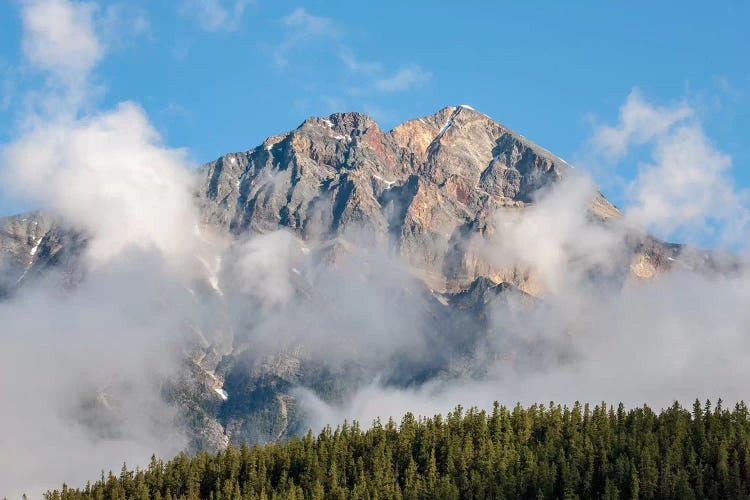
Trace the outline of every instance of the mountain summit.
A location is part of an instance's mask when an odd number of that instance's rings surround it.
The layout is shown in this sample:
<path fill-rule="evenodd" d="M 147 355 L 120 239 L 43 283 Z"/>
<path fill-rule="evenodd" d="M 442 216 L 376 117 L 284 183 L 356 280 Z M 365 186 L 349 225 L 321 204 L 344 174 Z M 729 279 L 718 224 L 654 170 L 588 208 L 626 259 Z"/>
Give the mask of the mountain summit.
<path fill-rule="evenodd" d="M 437 291 L 465 289 L 476 277 L 487 276 L 497 282 L 509 281 L 530 292 L 536 288 L 512 270 L 494 269 L 462 246 L 468 234 L 486 232 L 492 216 L 499 207 L 522 209 L 533 201 L 536 191 L 563 178 L 571 167 L 560 158 L 467 105 L 447 107 L 430 116 L 410 120 L 385 133 L 370 116 L 358 113 L 336 113 L 324 118 L 309 118 L 293 131 L 266 139 L 263 144 L 246 152 L 228 154 L 205 166 L 199 194 L 206 223 L 222 227 L 237 235 L 249 230 L 267 231 L 284 225 L 305 239 L 334 240 L 355 232 L 365 233 L 377 243 L 391 246 Z M 618 210 L 601 195 L 591 203 L 591 213 L 603 220 L 620 215 Z"/>

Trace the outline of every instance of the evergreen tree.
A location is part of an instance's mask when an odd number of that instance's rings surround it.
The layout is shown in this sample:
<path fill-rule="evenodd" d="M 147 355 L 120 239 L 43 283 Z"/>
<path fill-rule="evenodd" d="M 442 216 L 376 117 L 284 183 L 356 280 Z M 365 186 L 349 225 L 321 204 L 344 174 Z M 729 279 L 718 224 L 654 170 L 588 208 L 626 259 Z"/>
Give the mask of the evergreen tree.
<path fill-rule="evenodd" d="M 153 455 L 146 470 L 130 470 L 124 463 L 118 474 L 102 472 L 100 479 L 77 490 L 66 485 L 45 495 L 49 500 L 128 499 L 188 500 L 193 499 L 298 499 L 351 498 L 361 499 L 480 498 L 613 498 L 738 499 L 750 496 L 750 414 L 743 402 L 731 409 L 695 402 L 690 412 L 677 404 L 657 414 L 647 407 L 626 410 L 624 406 L 576 404 L 571 408 L 552 404 L 507 408 L 496 403 L 491 413 L 459 407 L 444 417 L 418 418 L 408 413 L 398 425 L 390 419 L 385 426 L 377 420 L 369 430 L 361 430 L 357 422 L 292 439 L 277 445 L 232 447 L 212 455 L 204 452 L 191 456 L 183 453 L 165 463 Z"/>

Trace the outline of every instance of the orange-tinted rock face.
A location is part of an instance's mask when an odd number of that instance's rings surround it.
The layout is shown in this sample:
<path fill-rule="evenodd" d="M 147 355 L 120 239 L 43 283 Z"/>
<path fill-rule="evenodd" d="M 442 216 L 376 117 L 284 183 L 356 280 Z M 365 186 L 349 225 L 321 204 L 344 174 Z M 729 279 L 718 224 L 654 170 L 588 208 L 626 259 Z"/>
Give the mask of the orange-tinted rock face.
<path fill-rule="evenodd" d="M 409 120 L 385 134 L 369 116 L 358 113 L 337 113 L 325 118 L 310 118 L 294 131 L 267 139 L 262 145 L 244 153 L 228 155 L 208 165 L 201 197 L 206 220 L 226 227 L 236 234 L 255 228 L 290 227 L 304 238 L 331 241 L 354 232 L 370 241 L 394 248 L 415 268 L 414 272 L 444 284 L 442 288 L 460 286 L 482 275 L 494 281 L 508 281 L 533 294 L 541 289 L 530 270 L 496 268 L 467 251 L 460 242 L 482 232 L 493 213 L 500 207 L 522 208 L 532 202 L 535 191 L 561 179 L 570 168 L 564 161 L 479 112 L 465 106 L 445 108 L 430 116 Z M 603 220 L 619 216 L 619 211 L 601 195 L 591 201 L 590 213 Z M 651 274 L 642 261 L 633 268 L 634 275 Z"/>
<path fill-rule="evenodd" d="M 423 119 L 416 119 L 404 123 L 394 128 L 389 134 L 394 140 L 398 146 L 411 152 L 422 162 L 426 157 L 426 152 L 428 147 L 439 131 L 439 128 L 430 125 Z"/>

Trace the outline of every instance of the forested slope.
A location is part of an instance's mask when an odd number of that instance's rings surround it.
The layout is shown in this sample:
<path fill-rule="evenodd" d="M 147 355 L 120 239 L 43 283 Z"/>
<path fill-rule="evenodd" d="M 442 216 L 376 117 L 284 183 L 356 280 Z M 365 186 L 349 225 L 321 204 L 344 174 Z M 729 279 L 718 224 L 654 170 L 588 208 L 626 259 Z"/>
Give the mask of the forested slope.
<path fill-rule="evenodd" d="M 193 457 L 183 454 L 166 462 L 153 458 L 147 470 L 122 469 L 119 475 L 111 473 L 81 489 L 64 488 L 47 493 L 46 499 L 155 499 L 395 498 L 750 498 L 750 417 L 744 402 L 731 409 L 696 401 L 691 411 L 676 405 L 657 413 L 646 406 L 629 410 L 601 404 L 593 407 L 577 404 L 570 408 L 557 405 L 506 408 L 497 404 L 491 412 L 458 409 L 444 417 L 422 418 L 406 415 L 400 424 L 376 422 L 368 431 L 347 423 L 334 430 L 327 428 L 316 437 L 311 433 L 278 445 L 231 447 L 217 454 L 200 453 Z"/>

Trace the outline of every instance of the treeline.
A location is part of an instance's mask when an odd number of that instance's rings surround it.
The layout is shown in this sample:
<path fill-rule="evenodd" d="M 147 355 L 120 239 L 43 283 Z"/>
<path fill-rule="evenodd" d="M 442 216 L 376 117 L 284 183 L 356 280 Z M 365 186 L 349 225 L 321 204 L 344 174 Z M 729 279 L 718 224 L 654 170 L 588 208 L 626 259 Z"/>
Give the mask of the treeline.
<path fill-rule="evenodd" d="M 646 406 L 626 411 L 623 407 L 576 405 L 569 407 L 537 405 L 510 409 L 496 404 L 490 413 L 474 409 L 464 412 L 461 407 L 444 417 L 419 419 L 407 414 L 399 424 L 377 422 L 365 432 L 355 423 L 289 440 L 282 444 L 228 449 L 215 455 L 200 453 L 192 457 L 182 454 L 166 463 L 153 457 L 147 469 L 130 471 L 124 466 L 119 475 L 111 473 L 82 489 L 67 488 L 46 493 L 46 499 L 266 499 L 503 498 L 652 498 L 679 499 L 702 498 L 723 499 L 750 498 L 750 421 L 746 404 L 740 403 L 731 410 L 696 401 L 691 411 L 675 405 L 657 414 Z"/>

